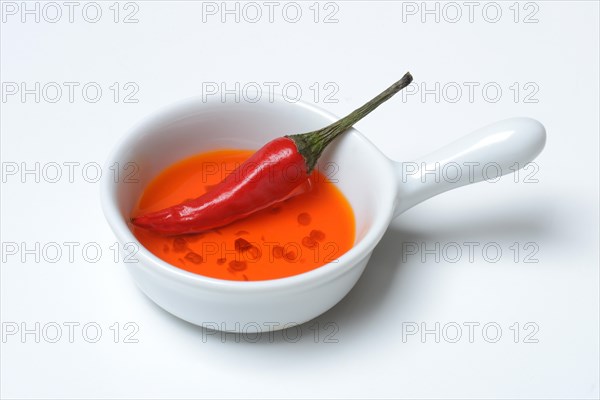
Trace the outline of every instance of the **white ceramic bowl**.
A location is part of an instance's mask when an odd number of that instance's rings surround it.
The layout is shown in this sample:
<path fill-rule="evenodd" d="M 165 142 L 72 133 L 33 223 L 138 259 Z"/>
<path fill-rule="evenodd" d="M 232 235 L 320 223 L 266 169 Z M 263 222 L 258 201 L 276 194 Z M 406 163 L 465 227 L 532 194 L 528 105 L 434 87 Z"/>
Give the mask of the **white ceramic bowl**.
<path fill-rule="evenodd" d="M 166 311 L 194 324 L 227 331 L 245 331 L 250 324 L 254 330 L 272 330 L 285 328 L 313 319 L 335 305 L 350 291 L 361 275 L 374 249 L 394 217 L 421 201 L 444 191 L 489 177 L 491 165 L 500 167 L 502 174 L 513 171 L 516 162 L 521 167 L 535 158 L 545 145 L 545 129 L 538 121 L 525 118 L 510 119 L 496 123 L 471 134 L 439 151 L 412 163 L 398 163 L 390 160 L 354 128 L 344 134 L 322 156 L 319 165 L 332 171 L 330 163 L 335 163 L 337 184 L 352 206 L 356 220 L 356 236 L 353 248 L 333 262 L 306 273 L 281 279 L 245 282 L 214 279 L 184 271 L 163 261 L 145 249 L 133 235 L 127 223 L 131 212 L 146 185 L 165 168 L 179 160 L 198 153 L 221 148 L 257 148 L 274 138 L 285 134 L 306 132 L 320 128 L 334 121 L 336 117 L 314 106 L 303 103 L 290 103 L 281 97 L 269 102 L 268 96 L 262 96 L 263 100 L 256 103 L 238 103 L 204 102 L 199 98 L 184 101 L 154 115 L 130 131 L 109 158 L 108 165 L 135 163 L 139 168 L 139 182 L 115 181 L 113 177 L 105 175 L 102 186 L 102 204 L 107 219 L 121 244 L 133 242 L 140 247 L 135 257 L 139 262 L 126 264 L 140 289 Z M 423 172 L 440 169 L 439 177 Z"/>

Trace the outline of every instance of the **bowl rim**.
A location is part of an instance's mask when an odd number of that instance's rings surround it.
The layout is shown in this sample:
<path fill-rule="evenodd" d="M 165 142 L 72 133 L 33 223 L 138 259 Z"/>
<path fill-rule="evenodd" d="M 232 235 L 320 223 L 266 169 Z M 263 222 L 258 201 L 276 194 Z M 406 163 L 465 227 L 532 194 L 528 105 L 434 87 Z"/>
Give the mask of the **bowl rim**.
<path fill-rule="evenodd" d="M 100 193 L 103 212 L 107 221 L 120 243 L 135 243 L 138 247 L 136 263 L 125 263 L 129 267 L 141 267 L 147 271 L 183 284 L 205 289 L 211 289 L 219 291 L 252 292 L 256 291 L 289 289 L 295 287 L 299 289 L 312 285 L 319 285 L 349 272 L 361 262 L 375 247 L 387 229 L 393 217 L 398 183 L 396 179 L 389 179 L 388 191 L 389 205 L 385 210 L 376 210 L 372 225 L 362 238 L 349 250 L 338 257 L 335 261 L 327 263 L 312 270 L 282 278 L 254 281 L 245 281 L 229 280 L 209 277 L 181 269 L 159 258 L 142 245 L 129 228 L 127 223 L 122 217 L 117 204 L 116 193 L 119 183 L 108 177 L 109 174 L 103 174 Z M 126 152 L 150 130 L 161 124 L 171 123 L 187 109 L 199 107 L 222 107 L 241 104 L 232 102 L 224 102 L 213 99 L 206 101 L 200 96 L 192 96 L 164 106 L 153 112 L 127 130 L 110 152 L 105 167 L 110 166 L 119 161 Z M 268 103 L 285 103 L 291 107 L 299 107 L 316 114 L 331 122 L 336 121 L 339 117 L 313 104 L 301 100 L 291 103 L 279 94 L 268 93 L 273 100 Z M 352 136 L 361 141 L 379 156 L 382 162 L 388 165 L 387 172 L 391 178 L 396 175 L 391 160 L 376 146 L 355 128 L 351 128 L 343 137 Z M 263 102 L 260 100 L 252 104 Z"/>

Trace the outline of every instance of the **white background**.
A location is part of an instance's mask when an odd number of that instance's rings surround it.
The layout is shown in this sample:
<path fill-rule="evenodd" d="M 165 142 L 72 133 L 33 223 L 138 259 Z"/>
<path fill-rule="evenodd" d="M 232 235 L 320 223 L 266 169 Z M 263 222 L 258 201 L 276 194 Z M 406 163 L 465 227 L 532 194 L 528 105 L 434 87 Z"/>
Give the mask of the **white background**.
<path fill-rule="evenodd" d="M 359 397 L 599 398 L 598 152 L 599 68 L 599 8 L 597 2 L 476 3 L 470 22 L 468 5 L 457 3 L 462 16 L 455 23 L 457 7 L 438 3 L 439 23 L 434 13 L 422 15 L 422 4 L 390 1 L 320 3 L 317 23 L 313 2 L 298 3 L 303 15 L 293 24 L 294 10 L 281 1 L 269 22 L 268 5 L 258 2 L 263 18 L 252 24 L 256 11 L 238 3 L 241 16 L 202 14 L 210 5 L 188 1 L 173 2 L 153 1 L 118 5 L 120 21 L 115 23 L 114 2 L 99 2 L 102 14 L 98 23 L 87 22 L 81 12 L 87 3 L 79 2 L 69 23 L 68 7 L 58 2 L 63 17 L 53 24 L 57 12 L 39 3 L 40 20 L 22 12 L 22 3 L 3 2 L 1 37 L 1 152 L 3 172 L 1 222 L 3 248 L 1 276 L 1 396 L 8 398 L 46 398 Z M 294 343 L 295 329 L 251 344 L 252 337 L 211 335 L 160 310 L 136 288 L 122 264 L 113 261 L 114 238 L 100 211 L 98 185 L 83 178 L 82 165 L 102 162 L 127 129 L 162 106 L 201 92 L 212 82 L 230 89 L 250 83 L 277 82 L 276 94 L 287 82 L 302 88 L 302 99 L 341 115 L 361 104 L 409 70 L 414 74 L 416 87 L 434 90 L 431 94 L 398 96 L 356 126 L 392 159 L 411 160 L 490 122 L 512 116 L 531 116 L 547 127 L 548 142 L 534 169 L 444 194 L 409 211 L 394 222 L 376 250 L 360 282 L 342 302 L 321 317 L 300 327 L 301 338 Z M 78 162 L 72 184 L 65 166 L 57 184 L 31 174 L 6 175 L 11 166 L 34 168 L 37 161 L 42 168 L 49 163 Z M 50 243 L 79 242 L 71 261 L 64 246 L 61 259 L 4 251 L 12 241 L 22 249 Z M 55 91 L 24 96 L 8 93 L 23 81 L 29 89 L 56 81 L 63 88 L 62 97 L 54 104 Z M 409 243 L 423 250 L 458 243 L 464 254 L 438 252 L 439 260 L 426 252 L 402 253 Z M 80 250 L 87 243 L 96 243 L 104 250 L 98 263 L 85 261 Z M 83 97 L 81 88 L 91 81 L 102 87 L 102 96 L 94 104 Z M 103 329 L 98 343 L 88 343 L 81 328 L 91 322 Z M 13 327 L 32 329 L 40 323 L 39 344 L 34 334 L 6 335 Z M 490 243 L 500 247 L 503 255 L 486 259 L 481 248 Z M 407 335 L 409 328 L 433 329 L 439 324 L 439 344 L 434 333 Z M 77 82 L 72 103 L 63 82 Z M 125 343 L 125 336 L 137 326 L 136 343 Z M 65 323 L 78 323 L 71 343 Z M 116 103 L 110 88 L 117 81 L 121 96 Z M 471 260 L 465 242 L 479 243 Z M 57 343 L 52 343 L 55 324 L 63 328 Z M 123 23 L 122 19 L 133 11 L 138 23 Z M 134 87 L 139 88 L 129 104 L 122 100 Z M 462 328 L 462 336 L 453 344 L 456 324 Z M 466 82 L 477 84 L 470 100 Z M 468 323 L 478 323 L 469 341 Z M 87 8 L 87 19 L 94 19 L 94 9 Z M 462 88 L 462 98 L 456 99 L 456 85 Z M 502 336 L 492 342 L 498 325 Z M 338 88 L 328 101 L 322 97 Z M 497 7 L 503 12 L 494 24 Z M 481 87 L 493 87 L 484 95 Z"/>

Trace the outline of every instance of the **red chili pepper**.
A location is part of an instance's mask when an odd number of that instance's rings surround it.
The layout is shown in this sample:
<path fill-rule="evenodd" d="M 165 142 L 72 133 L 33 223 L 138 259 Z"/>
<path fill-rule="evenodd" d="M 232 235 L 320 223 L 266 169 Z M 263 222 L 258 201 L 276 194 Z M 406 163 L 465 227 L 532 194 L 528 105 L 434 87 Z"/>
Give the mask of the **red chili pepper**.
<path fill-rule="evenodd" d="M 379 95 L 347 116 L 334 123 L 317 131 L 280 137 L 267 143 L 221 182 L 201 196 L 161 210 L 132 218 L 131 222 L 135 225 L 161 234 L 174 235 L 196 233 L 226 225 L 286 199 L 305 192 L 310 189 L 310 175 L 324 149 L 338 136 L 399 91 L 411 83 L 412 79 L 411 73 L 406 73 L 401 80 L 395 83 Z"/>

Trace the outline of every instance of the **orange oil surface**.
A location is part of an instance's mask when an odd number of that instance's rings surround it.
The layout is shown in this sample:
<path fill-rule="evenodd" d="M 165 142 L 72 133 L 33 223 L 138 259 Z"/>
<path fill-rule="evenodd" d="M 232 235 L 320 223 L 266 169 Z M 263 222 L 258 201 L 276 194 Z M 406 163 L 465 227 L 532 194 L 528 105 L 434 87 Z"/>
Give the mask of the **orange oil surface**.
<path fill-rule="evenodd" d="M 198 234 L 175 236 L 163 236 L 132 226 L 134 234 L 145 248 L 161 259 L 177 267 L 198 274 L 219 279 L 256 281 L 287 277 L 309 271 L 336 260 L 353 246 L 355 235 L 355 223 L 352 209 L 345 197 L 329 179 L 316 170 L 311 177 L 313 186 L 310 191 L 280 203 L 226 226 Z M 203 194 L 254 153 L 253 151 L 228 149 L 203 153 L 180 161 L 161 172 L 145 189 L 133 213 L 137 215 L 162 209 Z"/>

